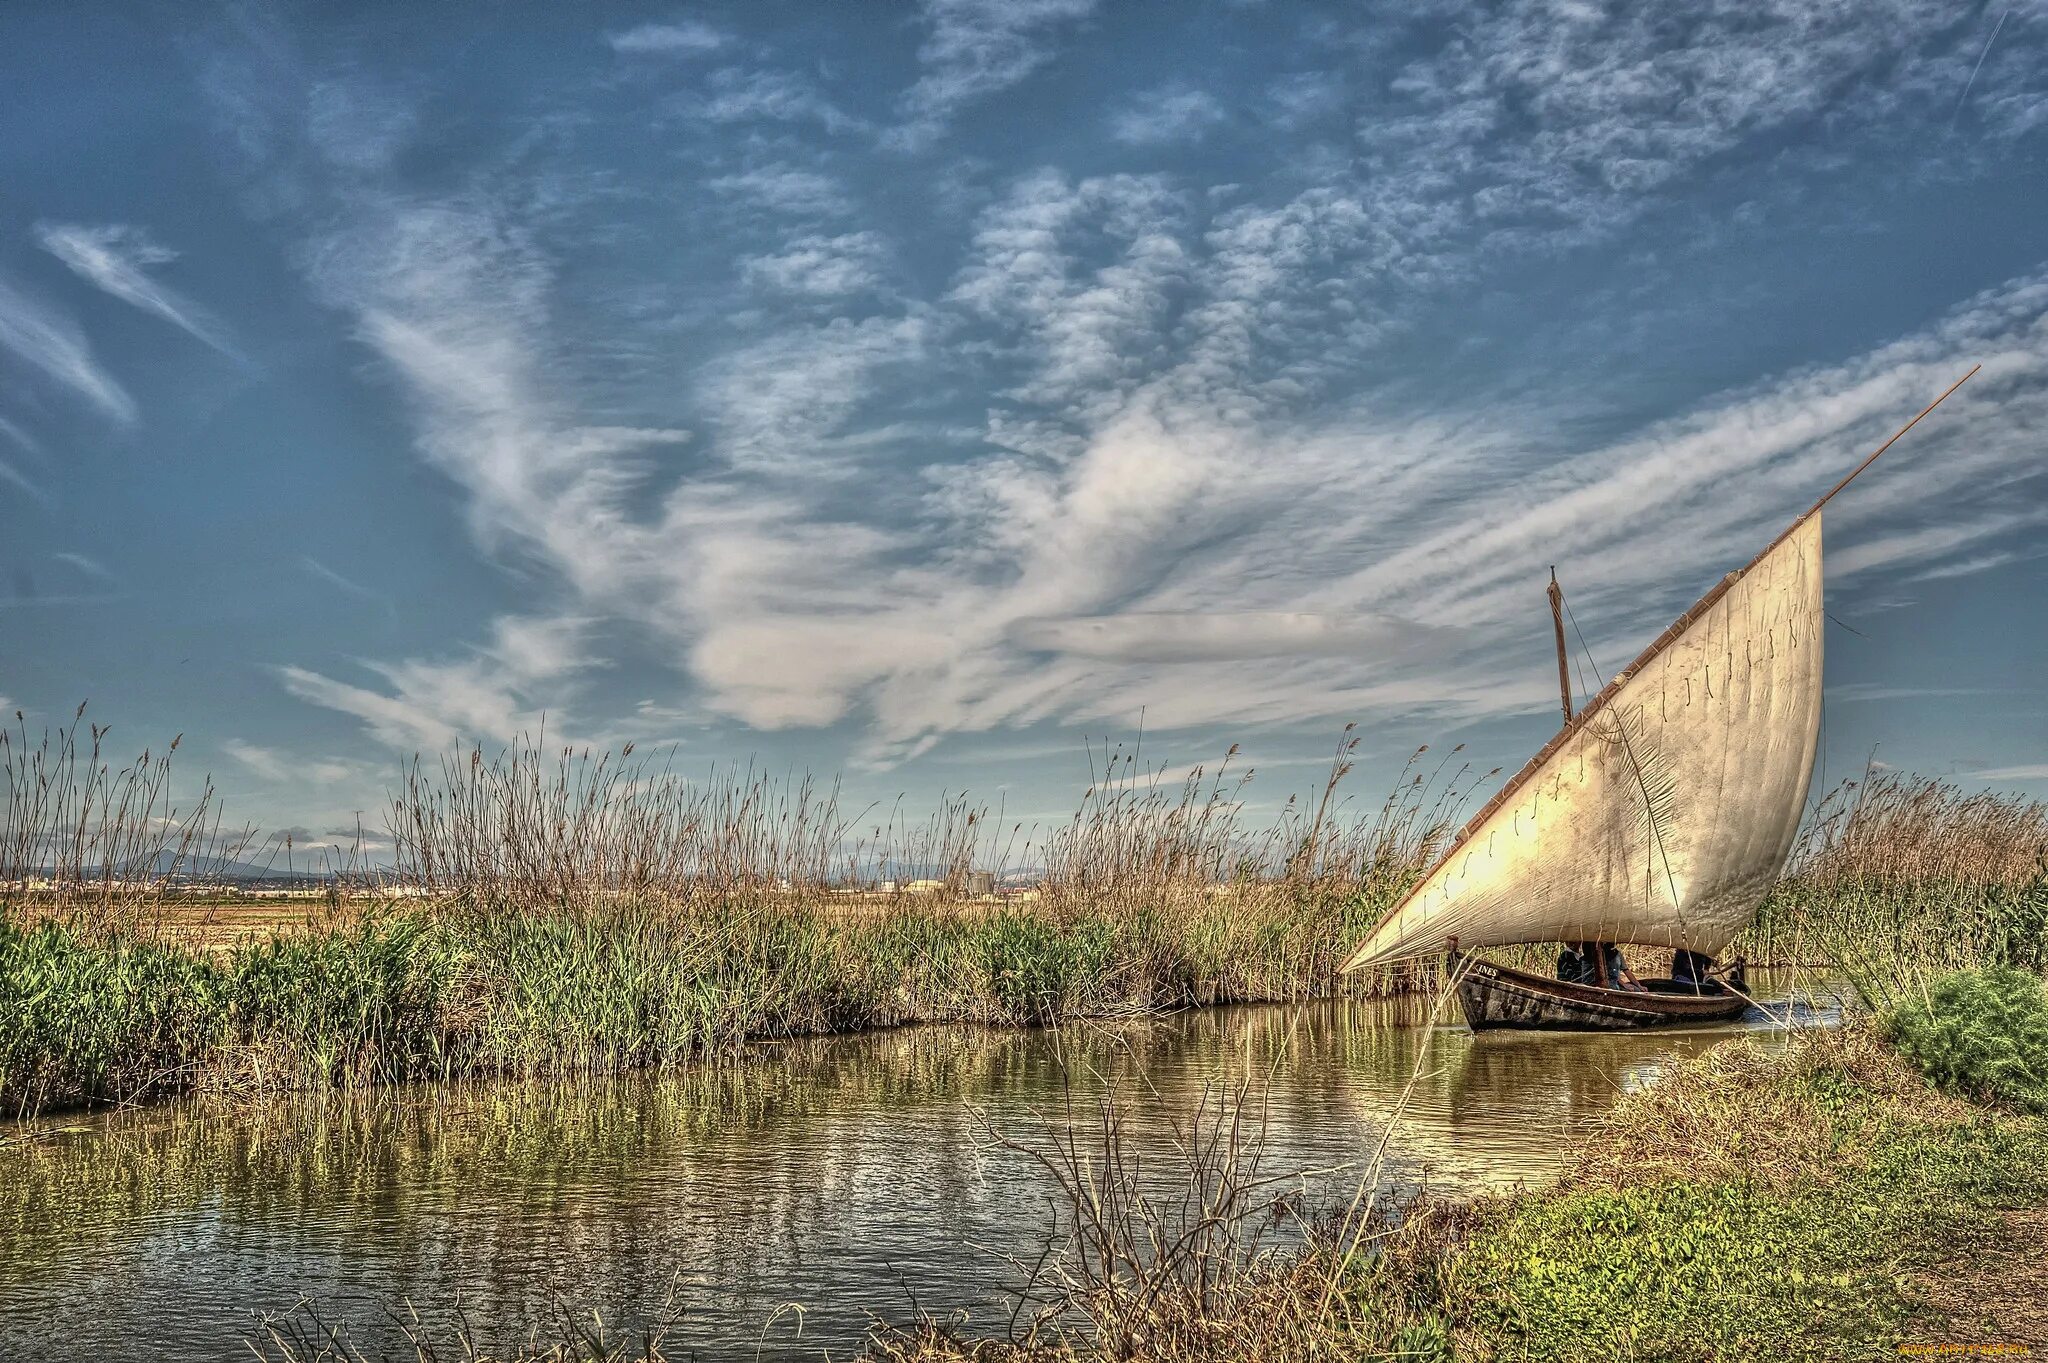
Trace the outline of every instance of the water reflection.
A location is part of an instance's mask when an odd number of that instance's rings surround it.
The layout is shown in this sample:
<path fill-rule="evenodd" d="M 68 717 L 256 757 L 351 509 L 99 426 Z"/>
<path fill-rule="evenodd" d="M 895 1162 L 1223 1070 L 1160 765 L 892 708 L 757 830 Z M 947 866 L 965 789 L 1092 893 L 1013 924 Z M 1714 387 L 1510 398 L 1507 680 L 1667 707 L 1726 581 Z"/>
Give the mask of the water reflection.
<path fill-rule="evenodd" d="M 391 1339 L 382 1308 L 409 1299 L 429 1315 L 457 1298 L 509 1335 L 544 1311 L 552 1293 L 630 1324 L 657 1316 L 672 1287 L 687 1313 L 673 1339 L 710 1357 L 748 1356 L 778 1306 L 802 1305 L 769 1328 L 763 1358 L 850 1354 L 871 1313 L 963 1306 L 994 1325 L 1007 1316 L 994 1251 L 1029 1252 L 1046 1230 L 1049 1185 L 1029 1160 L 990 1141 L 992 1129 L 1027 1136 L 1072 1093 L 1085 1104 L 1103 1083 L 1128 1089 L 1131 1132 L 1159 1157 L 1207 1086 L 1252 1079 L 1270 1107 L 1268 1169 L 1321 1169 L 1309 1181 L 1332 1195 L 1349 1186 L 1398 1109 L 1393 1177 L 1493 1186 L 1548 1174 L 1570 1135 L 1669 1062 L 1727 1031 L 1610 1036 L 1484 1035 L 1428 1025 L 1413 1001 L 1210 1010 L 1159 1021 L 1034 1033 L 939 1027 L 786 1044 L 741 1067 L 583 1085 L 458 1085 L 225 1106 L 194 1102 L 76 1120 L 33 1142 L 0 1134 L 0 1357 L 206 1359 L 234 1356 L 250 1311 L 312 1299 L 366 1342 Z"/>

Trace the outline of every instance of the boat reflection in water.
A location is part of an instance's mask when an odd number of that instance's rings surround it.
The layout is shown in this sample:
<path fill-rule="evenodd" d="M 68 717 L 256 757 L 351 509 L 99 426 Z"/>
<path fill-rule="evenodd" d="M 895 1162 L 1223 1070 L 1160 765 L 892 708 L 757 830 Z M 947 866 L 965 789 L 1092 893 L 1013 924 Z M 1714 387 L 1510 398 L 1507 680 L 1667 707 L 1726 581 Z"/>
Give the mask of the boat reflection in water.
<path fill-rule="evenodd" d="M 1566 1139 L 1663 1066 L 1729 1031 L 1521 1037 L 1428 1026 L 1416 1001 L 1215 1009 L 1151 1022 L 1034 1032 L 937 1027 L 779 1045 L 747 1064 L 674 1075 L 571 1085 L 485 1084 L 410 1088 L 221 1107 L 197 1101 L 61 1120 L 36 1140 L 0 1126 L 0 1358 L 124 1357 L 145 1340 L 157 1361 L 233 1357 L 253 1312 L 311 1300 L 371 1351 L 396 1340 L 384 1311 L 410 1300 L 430 1321 L 460 1298 L 489 1341 L 505 1342 L 559 1299 L 630 1326 L 659 1316 L 672 1284 L 683 1314 L 675 1354 L 751 1355 L 766 1330 L 762 1358 L 846 1356 L 875 1315 L 967 1308 L 981 1327 L 1001 1330 L 1013 1281 L 990 1251 L 1030 1254 L 1044 1239 L 1054 1190 L 1030 1160 L 991 1141 L 992 1130 L 1038 1141 L 1069 1100 L 1087 1117 L 1104 1085 L 1119 1089 L 1130 1143 L 1160 1179 L 1173 1175 L 1175 1129 L 1205 1096 L 1247 1080 L 1266 1110 L 1268 1171 L 1303 1170 L 1307 1197 L 1344 1197 L 1408 1089 L 1388 1176 L 1475 1188 L 1543 1177 L 1556 1168 Z"/>

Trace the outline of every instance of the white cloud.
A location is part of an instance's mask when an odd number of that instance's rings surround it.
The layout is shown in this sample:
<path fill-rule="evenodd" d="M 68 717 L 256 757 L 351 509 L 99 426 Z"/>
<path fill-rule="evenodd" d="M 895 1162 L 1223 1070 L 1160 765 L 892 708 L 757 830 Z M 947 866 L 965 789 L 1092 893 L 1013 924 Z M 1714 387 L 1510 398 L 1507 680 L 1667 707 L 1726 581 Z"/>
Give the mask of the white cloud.
<path fill-rule="evenodd" d="M 864 121 L 846 113 L 803 78 L 791 72 L 763 69 L 726 68 L 712 73 L 705 93 L 690 104 L 697 115 L 715 123 L 739 123 L 765 121 L 797 123 L 814 122 L 829 132 L 853 132 L 867 127 Z"/>
<path fill-rule="evenodd" d="M 948 299 L 1001 326 L 1014 340 L 1032 375 L 1009 396 L 1099 419 L 1118 411 L 1138 381 L 1157 370 L 1168 356 L 1158 339 L 1179 296 L 1187 292 L 1197 265 L 1180 237 L 1187 224 L 1188 205 L 1159 177 L 1109 176 L 1072 183 L 1054 171 L 1026 175 L 976 220 L 970 261 L 955 280 Z"/>
<path fill-rule="evenodd" d="M 832 439 L 872 392 L 879 377 L 912 364 L 924 354 L 931 324 L 921 313 L 875 316 L 856 321 L 840 316 L 815 326 L 784 329 L 708 365 L 701 391 L 706 405 L 718 420 L 717 452 L 726 463 L 743 469 L 772 470 L 807 465 L 820 474 L 833 457 Z"/>
<path fill-rule="evenodd" d="M 941 134 L 947 121 L 961 109 L 1019 83 L 1053 58 L 1055 36 L 1091 13 L 1095 0 L 924 0 L 922 10 L 930 31 L 918 54 L 922 73 L 900 102 L 906 121 L 890 133 L 890 143 L 915 150 Z"/>
<path fill-rule="evenodd" d="M 490 641 L 463 658 L 367 664 L 390 688 L 384 692 L 350 684 L 292 665 L 277 669 L 286 689 L 304 701 L 356 716 L 376 740 L 402 752 L 445 751 L 459 744 L 488 741 L 506 742 L 547 732 L 572 742 L 561 702 L 574 695 L 576 676 L 597 664 L 581 644 L 585 621 L 569 618 L 499 617 Z"/>
<path fill-rule="evenodd" d="M 2012 482 L 2038 467 L 2031 432 L 2048 423 L 2048 283 L 2030 277 L 1989 292 L 1928 329 L 1834 368 L 1808 371 L 1562 459 L 1513 405 L 1442 424 L 1357 408 L 1307 422 L 1242 395 L 1206 329 L 1183 367 L 1152 379 L 1115 369 L 1089 328 L 1118 326 L 1116 309 L 1082 305 L 1089 326 L 1062 329 L 1063 302 L 1101 286 L 1058 246 L 1075 224 L 1131 217 L 1109 240 L 1141 240 L 1163 210 L 1148 191 L 1050 185 L 1020 198 L 1013 218 L 979 236 L 985 266 L 962 272 L 954 305 L 1021 323 L 1036 376 L 1022 390 L 1078 413 L 1076 440 L 1051 457 L 999 450 L 933 470 L 884 508 L 873 481 L 901 457 L 857 418 L 894 370 L 922 360 L 943 320 L 922 312 L 783 327 L 707 370 L 702 396 L 713 421 L 702 469 L 625 515 L 638 469 L 606 440 L 579 446 L 557 382 L 534 353 L 547 272 L 516 237 L 469 213 L 408 209 L 335 257 L 356 263 L 328 281 L 412 395 L 426 455 L 467 490 L 483 542 L 534 555 L 563 575 L 580 610 L 644 621 L 684 659 L 709 709 L 761 728 L 822 725 L 857 716 L 879 761 L 919 753 L 943 734 L 1042 723 L 1127 723 L 1142 709 L 1158 728 L 1288 723 L 1335 715 L 1428 714 L 1455 719 L 1551 704 L 1540 586 L 1547 563 L 1561 562 L 1574 609 L 1606 666 L 1616 665 L 1718 574 L 1746 560 L 1814 494 L 1975 358 L 1985 372 L 1833 512 L 1834 560 L 1875 575 L 2014 531 Z M 377 692 L 291 669 L 283 675 L 300 697 L 358 715 L 384 741 L 404 749 L 535 728 L 539 695 L 571 673 L 519 663 L 503 623 L 488 658 L 377 664 L 390 689 Z M 1281 228 L 1274 250 L 1200 281 L 1210 299 L 1250 298 L 1320 249 Z M 1455 656 L 1415 647 L 1389 614 L 1454 630 Z M 1883 529 L 1940 506 L 1941 533 Z"/>
<path fill-rule="evenodd" d="M 878 761 L 920 752 L 941 736 L 1050 722 L 1222 727 L 1395 714 L 1464 718 L 1553 705 L 1542 569 L 1557 561 L 1597 657 L 1613 667 L 1721 573 L 1742 563 L 1860 454 L 1975 359 L 1985 373 L 1829 513 L 1834 578 L 1887 581 L 2026 531 L 2048 405 L 2048 281 L 2019 277 L 1892 344 L 1705 402 L 1686 414 L 1572 449 L 1559 437 L 1589 411 L 1486 388 L 1443 417 L 1418 417 L 1378 396 L 1372 376 L 1403 303 L 1472 275 L 1487 258 L 1605 240 L 1704 166 L 1752 142 L 1766 151 L 1808 119 L 1854 130 L 1942 81 L 1952 43 L 1901 69 L 1893 22 L 1934 13 L 1907 3 L 1875 11 L 1763 9 L 1747 27 L 1717 13 L 1678 34 L 1628 15 L 1600 25 L 1522 5 L 1476 14 L 1447 47 L 1399 70 L 1388 117 L 1363 121 L 1360 157 L 1313 162 L 1283 190 L 1213 199 L 1175 178 L 1033 172 L 1009 179 L 975 216 L 964 254 L 904 270 L 945 284 L 858 308 L 763 310 L 673 383 L 699 433 L 685 462 L 588 414 L 594 388 L 561 358 L 581 341 L 550 308 L 555 272 L 498 195 L 425 199 L 364 190 L 312 255 L 314 278 L 402 386 L 425 458 L 462 490 L 477 539 L 561 593 L 563 611 L 627 620 L 678 660 L 707 710 L 765 728 L 857 722 Z M 353 714 L 394 747 L 440 747 L 457 735 L 509 736 L 575 692 L 576 671 L 512 666 L 503 622 L 481 656 L 377 664 L 374 689 L 287 668 L 295 694 Z M 963 106 L 1029 76 L 1085 5 L 931 5 L 933 36 L 904 111 L 927 137 Z M 817 298 L 871 289 L 878 262 L 908 249 L 855 223 L 775 234 L 737 269 L 755 288 Z M 780 160 L 709 180 L 732 203 L 794 216 L 854 215 L 839 179 Z M 733 116 L 814 119 L 802 87 L 730 78 Z M 1396 620 L 1427 620 L 1453 652 L 1420 648 Z M 992 405 L 983 430 L 958 432 L 963 397 Z M 746 147 L 786 155 L 787 129 Z"/>
<path fill-rule="evenodd" d="M 2048 781 L 2048 762 L 2008 766 L 1967 773 L 1974 779 L 1985 781 Z"/>
<path fill-rule="evenodd" d="M 711 52 L 723 46 L 727 40 L 720 31 L 700 21 L 687 19 L 669 23 L 649 23 L 607 35 L 607 42 L 616 53 L 633 56 L 688 57 Z"/>
<path fill-rule="evenodd" d="M 122 225 L 93 226 L 41 223 L 36 230 L 42 245 L 81 278 L 115 297 L 176 326 L 224 355 L 240 358 L 220 327 L 201 308 L 149 277 L 148 267 L 176 260 L 176 253 L 155 243 L 143 229 Z"/>
<path fill-rule="evenodd" d="M 125 425 L 136 420 L 136 405 L 117 381 L 98 364 L 86 339 L 68 319 L 57 315 L 0 281 L 0 347 L 91 403 L 105 415 Z"/>
<path fill-rule="evenodd" d="M 1118 141 L 1133 147 L 1197 141 L 1228 118 L 1220 101 L 1203 91 L 1180 85 L 1169 85 L 1144 92 L 1111 120 L 1111 135 Z"/>
<path fill-rule="evenodd" d="M 351 596 L 366 600 L 377 601 L 387 600 L 383 595 L 336 571 L 310 556 L 302 556 L 298 566 L 310 576 Z"/>
<path fill-rule="evenodd" d="M 1957 578 L 1991 570 L 2015 562 L 2022 561 L 2028 556 L 2016 550 L 1999 550 L 1950 561 L 1908 576 L 1905 581 L 1930 581 Z"/>
<path fill-rule="evenodd" d="M 873 290 L 881 284 L 887 249 L 881 237 L 872 231 L 837 235 L 807 234 L 793 238 L 775 252 L 746 257 L 741 262 L 742 276 L 753 286 L 776 293 L 819 298 L 834 298 Z"/>
<path fill-rule="evenodd" d="M 710 178 L 706 183 L 715 192 L 783 214 L 816 217 L 832 216 L 846 212 L 850 206 L 845 189 L 835 180 L 819 172 L 801 167 L 777 164 L 757 167 L 738 173 Z"/>
<path fill-rule="evenodd" d="M 102 584 L 111 585 L 118 583 L 117 576 L 98 560 L 85 554 L 64 550 L 51 555 L 55 560 L 66 564 Z"/>
<path fill-rule="evenodd" d="M 1967 687 L 1935 687 L 1889 686 L 1870 683 L 1851 683 L 1826 688 L 1826 700 L 1833 704 L 1875 702 L 1936 697 L 1999 694 L 1995 688 Z"/>
<path fill-rule="evenodd" d="M 0 459 L 0 480 L 9 483 L 38 503 L 48 504 L 48 495 L 37 483 L 7 460 Z"/>
<path fill-rule="evenodd" d="M 1119 662 L 1176 662 L 1237 660 L 1267 657 L 1337 657 L 1414 656 L 1447 643 L 1446 633 L 1388 615 L 1350 617 L 1292 612 L 1129 612 L 1118 615 L 1019 619 L 1010 626 L 1009 639 L 1019 647 Z"/>
<path fill-rule="evenodd" d="M 308 783 L 329 786 L 357 780 L 365 773 L 358 763 L 325 759 L 305 759 L 237 739 L 229 739 L 222 744 L 223 751 L 238 763 L 261 778 L 282 784 L 302 785 Z"/>

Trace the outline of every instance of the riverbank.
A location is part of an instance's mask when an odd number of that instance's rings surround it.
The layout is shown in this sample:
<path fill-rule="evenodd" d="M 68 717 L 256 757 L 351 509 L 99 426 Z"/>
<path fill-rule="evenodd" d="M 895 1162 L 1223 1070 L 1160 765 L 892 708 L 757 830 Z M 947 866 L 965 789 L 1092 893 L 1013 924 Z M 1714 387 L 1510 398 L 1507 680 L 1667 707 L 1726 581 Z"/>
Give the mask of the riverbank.
<path fill-rule="evenodd" d="M 709 903 L 564 898 L 560 904 L 399 900 L 304 917 L 294 930 L 196 938 L 166 913 L 56 919 L 0 914 L 0 1116 L 17 1117 L 201 1091 L 239 1094 L 467 1077 L 560 1078 L 666 1068 L 721 1058 L 754 1041 L 953 1020 L 1026 1025 L 1151 1014 L 1221 1003 L 1380 997 L 1434 989 L 1440 974 L 1430 960 L 1339 978 L 1335 967 L 1413 875 L 1412 858 L 1345 877 L 1154 883 L 1148 895 L 1073 892 L 1020 904 L 964 902 L 941 895 L 894 895 L 848 915 L 836 896 L 783 892 Z M 1737 948 L 1758 957 L 1824 961 L 1827 976 L 1848 978 L 1869 1008 L 1885 1007 L 1902 986 L 1961 958 L 2039 967 L 2048 957 L 2048 881 L 1801 872 L 1775 889 L 1755 930 Z M 1655 972 L 1664 953 L 1636 949 L 1637 970 Z M 1543 970 L 1540 957 L 1511 951 L 1504 959 Z"/>
<path fill-rule="evenodd" d="M 1355 890 L 1295 886 L 1165 898 L 1158 906 L 1124 913 L 903 906 L 852 920 L 806 905 L 704 909 L 625 905 L 562 912 L 390 911 L 323 928 L 205 951 L 156 935 L 0 923 L 0 1111 L 12 1116 L 200 1091 L 243 1093 L 477 1076 L 558 1078 L 680 1066 L 730 1054 L 751 1041 L 946 1020 L 1025 1024 L 1154 1013 L 1198 1005 L 1402 993 L 1434 977 L 1430 966 L 1339 979 L 1334 966 L 1382 905 Z"/>
<path fill-rule="evenodd" d="M 1940 1091 L 1870 1024 L 1803 1035 L 1774 1054 L 1747 1040 L 1728 1041 L 1621 1104 L 1554 1183 L 1528 1193 L 1463 1200 L 1424 1196 L 1401 1210 L 1397 1225 L 1353 1223 L 1331 1229 L 1309 1250 L 1191 1290 L 1143 1271 L 1104 1275 L 1075 1300 L 1097 1326 L 1112 1324 L 1119 1358 L 1154 1360 L 1384 1359 L 1672 1360 L 1897 1358 L 1902 1347 L 1955 1344 L 2048 1346 L 2048 1278 L 2037 1230 L 2048 1218 L 2048 1120 Z M 1087 1356 L 1073 1339 L 1021 1346 L 958 1338 L 929 1326 L 876 1338 L 870 1357 L 908 1363 L 971 1358 L 1029 1363 Z M 2048 1046 L 2038 1034 L 2029 1041 L 2034 1066 L 2048 1066 Z"/>
<path fill-rule="evenodd" d="M 1924 1026 L 1853 1024 L 1842 1030 L 1724 1040 L 1621 1102 L 1571 1150 L 1562 1172 L 1528 1189 L 1474 1196 L 1457 1186 L 1318 1220 L 1306 1248 L 1270 1229 L 1307 1213 L 1258 1176 L 1262 1100 L 1200 1098 L 1206 1116 L 1183 1128 L 1188 1169 L 1154 1167 L 1158 1146 L 1142 1139 L 1146 1065 L 1136 1062 L 1117 1085 L 1117 1106 L 1077 1113 L 1009 1156 L 1067 1167 L 1063 1235 L 1041 1260 L 1022 1315 L 987 1303 L 1009 1278 L 993 1260 L 951 1277 L 951 1291 L 917 1299 L 973 1312 L 905 1329 L 876 1329 L 864 1344 L 867 1358 L 895 1363 L 1072 1363 L 1093 1357 L 1164 1363 L 1385 1359 L 1592 1360 L 1878 1359 L 1948 1345 L 2048 1347 L 2038 1227 L 2048 1220 L 2047 1121 L 2013 1107 L 2000 1080 L 1971 1096 L 1929 1083 L 1921 1065 L 1946 1054 L 1956 1081 L 2004 1049 L 1944 1036 L 1947 1025 L 1982 1015 L 1983 998 L 1931 998 Z M 486 1356 L 509 1360 L 659 1360 L 665 1351 L 643 1308 L 633 1333 L 594 1347 L 587 1313 L 564 1317 L 523 1352 L 493 1353 L 509 1322 L 429 1312 L 420 1350 L 402 1342 L 372 1359 Z M 304 1316 L 273 1322 L 258 1343 L 275 1363 L 356 1356 Z M 1012 1334 L 1048 1306 L 1068 1308 L 1023 1343 Z M 1407 1061 L 1426 1085 L 1440 1082 L 1427 1050 Z M 2048 1050 L 2039 1034 L 2022 1047 L 2048 1074 Z M 666 1351 L 679 1360 L 703 1345 L 695 1334 Z M 1553 1048 L 1512 1046 L 1517 1062 Z M 738 1324 L 748 1349 L 763 1326 Z M 675 1301 L 683 1322 L 692 1318 L 688 1293 Z"/>

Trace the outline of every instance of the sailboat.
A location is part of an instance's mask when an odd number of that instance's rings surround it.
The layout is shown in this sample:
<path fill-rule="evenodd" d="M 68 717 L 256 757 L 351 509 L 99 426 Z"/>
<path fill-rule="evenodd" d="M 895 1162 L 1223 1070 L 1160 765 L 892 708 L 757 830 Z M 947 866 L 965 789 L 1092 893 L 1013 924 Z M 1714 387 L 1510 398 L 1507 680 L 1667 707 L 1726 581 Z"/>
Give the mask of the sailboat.
<path fill-rule="evenodd" d="M 1641 990 L 1612 987 L 1603 968 L 1596 983 L 1569 983 L 1466 955 L 1479 948 L 1536 943 L 1627 943 L 1718 955 L 1749 923 L 1787 861 L 1806 805 L 1820 722 L 1823 672 L 1822 509 L 1835 496 L 1978 370 L 1972 369 L 1851 471 L 1744 567 L 1725 576 L 1576 713 L 1572 710 L 1555 582 L 1551 588 L 1566 723 L 1476 814 L 1439 859 L 1377 923 L 1341 967 L 1345 971 L 1446 951 L 1462 1008 L 1472 1028 L 1620 1029 L 1727 1020 L 1749 1004 L 1739 976 L 1722 984 L 1645 979 Z"/>

